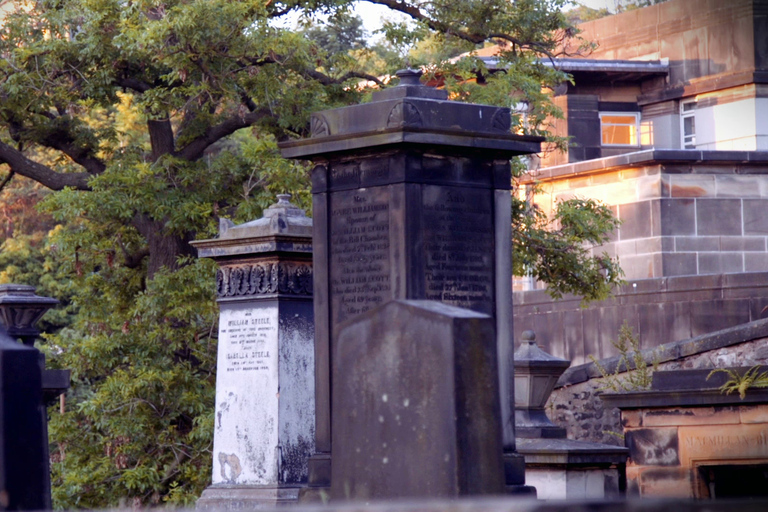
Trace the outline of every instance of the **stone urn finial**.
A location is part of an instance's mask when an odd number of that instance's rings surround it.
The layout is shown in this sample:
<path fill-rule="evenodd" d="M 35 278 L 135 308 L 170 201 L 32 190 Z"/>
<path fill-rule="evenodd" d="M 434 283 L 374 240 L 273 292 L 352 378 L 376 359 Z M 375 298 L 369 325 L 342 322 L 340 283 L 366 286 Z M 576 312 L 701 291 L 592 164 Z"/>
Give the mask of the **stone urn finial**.
<path fill-rule="evenodd" d="M 557 381 L 562 374 L 570 365 L 570 361 L 552 356 L 540 349 L 535 341 L 536 337 L 534 331 L 528 330 L 522 333 L 522 340 L 518 349 L 514 354 L 515 364 L 515 418 L 516 432 L 519 437 L 538 438 L 565 438 L 565 430 L 554 425 L 545 414 L 545 407 Z"/>
<path fill-rule="evenodd" d="M 420 79 L 423 74 L 421 70 L 408 67 L 407 68 L 399 70 L 395 73 L 400 80 L 399 86 L 418 86 L 422 85 Z"/>
<path fill-rule="evenodd" d="M 40 332 L 36 325 L 45 312 L 59 303 L 57 299 L 35 295 L 35 287 L 27 285 L 11 284 L 2 284 L 0 288 L 0 322 L 5 328 L 9 336 L 21 339 L 25 345 L 32 346 Z"/>

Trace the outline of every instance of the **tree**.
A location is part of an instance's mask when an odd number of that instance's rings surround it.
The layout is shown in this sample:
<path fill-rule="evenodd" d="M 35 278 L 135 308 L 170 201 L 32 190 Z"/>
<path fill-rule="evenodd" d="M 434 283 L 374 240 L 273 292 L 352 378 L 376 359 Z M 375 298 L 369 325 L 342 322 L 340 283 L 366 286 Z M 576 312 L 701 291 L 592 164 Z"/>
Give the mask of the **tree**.
<path fill-rule="evenodd" d="M 353 86 L 363 79 L 378 83 L 377 77 L 357 69 L 357 61 L 274 22 L 293 10 L 347 21 L 350 0 L 165 0 L 45 0 L 31 3 L 7 18 L 0 34 L 0 161 L 16 180 L 31 179 L 53 191 L 40 205 L 57 223 L 45 245 L 58 270 L 69 276 L 63 298 L 73 315 L 67 326 L 48 336 L 44 348 L 52 365 L 73 369 L 73 385 L 65 414 L 51 413 L 54 500 L 59 508 L 114 506 L 118 504 L 191 503 L 210 478 L 216 326 L 212 263 L 195 259 L 188 241 L 214 236 L 221 216 L 241 222 L 255 218 L 278 192 L 291 191 L 301 206 L 309 206 L 307 167 L 280 159 L 275 142 L 308 134 L 309 113 L 358 101 L 366 93 Z M 539 62 L 556 54 L 575 33 L 560 12 L 561 0 L 436 1 L 426 4 L 396 0 L 368 0 L 408 15 L 412 24 L 387 24 L 383 36 L 403 50 L 429 38 L 442 38 L 471 49 L 488 42 L 504 42 L 500 57 L 507 71 L 491 73 L 477 57 L 438 62 L 428 70 L 431 78 L 440 77 L 457 98 L 506 105 L 511 95 L 531 106 L 521 130 L 546 134 L 546 119 L 558 113 L 549 100 L 549 91 L 567 76 Z M 551 270 L 539 275 L 556 283 L 567 269 L 570 291 L 585 292 L 613 283 L 616 275 L 593 272 L 580 276 L 545 255 L 532 263 Z M 568 248 L 577 247 L 585 234 L 571 228 Z M 539 230 L 536 237 L 550 241 L 558 236 Z M 596 209 L 585 208 L 584 219 L 593 219 Z M 524 232 L 530 224 L 517 223 Z"/>
<path fill-rule="evenodd" d="M 302 32 L 309 39 L 314 42 L 329 55 L 340 54 L 346 54 L 354 50 L 365 47 L 367 35 L 363 25 L 363 19 L 358 15 L 352 14 L 347 11 L 342 10 L 323 23 L 311 25 Z"/>
<path fill-rule="evenodd" d="M 607 8 L 594 9 L 584 5 L 578 5 L 565 12 L 565 15 L 570 24 L 577 25 L 581 23 L 598 19 L 608 16 L 612 14 Z"/>

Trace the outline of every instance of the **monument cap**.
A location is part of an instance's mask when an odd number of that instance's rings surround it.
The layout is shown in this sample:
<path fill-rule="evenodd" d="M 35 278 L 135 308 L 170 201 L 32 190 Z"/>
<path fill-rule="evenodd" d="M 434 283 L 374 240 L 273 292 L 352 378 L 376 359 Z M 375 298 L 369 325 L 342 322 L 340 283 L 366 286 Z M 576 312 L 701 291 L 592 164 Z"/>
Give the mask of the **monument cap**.
<path fill-rule="evenodd" d="M 374 148 L 381 149 L 402 144 L 419 147 L 442 147 L 444 152 L 476 150 L 493 153 L 499 158 L 540 152 L 541 137 L 515 134 L 511 132 L 511 113 L 510 108 L 451 101 L 447 91 L 424 85 L 420 81 L 423 71 L 406 68 L 395 73 L 400 79 L 399 85 L 373 92 L 371 102 L 319 112 L 311 116 L 311 138 L 282 142 L 279 146 L 284 157 L 310 159 L 332 154 L 347 154 Z"/>

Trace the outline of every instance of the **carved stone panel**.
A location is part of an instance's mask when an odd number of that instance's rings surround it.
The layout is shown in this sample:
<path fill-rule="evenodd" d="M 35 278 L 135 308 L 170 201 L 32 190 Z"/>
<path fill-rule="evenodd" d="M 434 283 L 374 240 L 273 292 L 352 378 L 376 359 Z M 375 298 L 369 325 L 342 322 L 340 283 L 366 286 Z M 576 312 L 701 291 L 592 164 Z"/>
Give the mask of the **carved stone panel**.
<path fill-rule="evenodd" d="M 217 294 L 220 299 L 224 298 L 280 294 L 312 297 L 312 269 L 310 264 L 279 261 L 281 262 L 259 262 L 254 264 L 226 266 L 219 268 L 216 279 Z"/>
<path fill-rule="evenodd" d="M 494 235 L 492 190 L 431 186 L 423 186 L 424 240 L 425 284 L 426 298 L 488 314 L 493 314 L 494 290 L 493 260 L 494 256 Z"/>
<path fill-rule="evenodd" d="M 390 278 L 389 206 L 389 193 L 387 188 L 363 188 L 358 190 L 341 191 L 334 194 L 331 199 L 329 212 L 330 222 L 330 256 L 331 318 L 334 325 L 352 316 L 366 311 L 392 298 Z"/>

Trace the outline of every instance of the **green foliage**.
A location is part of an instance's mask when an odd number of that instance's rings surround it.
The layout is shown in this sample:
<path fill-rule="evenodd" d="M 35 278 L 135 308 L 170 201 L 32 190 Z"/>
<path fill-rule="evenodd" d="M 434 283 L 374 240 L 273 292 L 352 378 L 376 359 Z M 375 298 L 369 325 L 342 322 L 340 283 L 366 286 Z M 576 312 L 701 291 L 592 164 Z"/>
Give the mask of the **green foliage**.
<path fill-rule="evenodd" d="M 345 10 L 340 10 L 323 23 L 313 24 L 302 31 L 307 38 L 315 43 L 329 55 L 349 52 L 366 46 L 366 34 L 363 24 L 362 18 Z"/>
<path fill-rule="evenodd" d="M 600 364 L 594 356 L 590 355 L 590 360 L 596 365 L 604 380 L 604 384 L 597 390 L 602 391 L 610 390 L 614 392 L 627 392 L 647 389 L 651 387 L 653 371 L 657 371 L 659 362 L 658 357 L 654 352 L 650 368 L 640 349 L 639 339 L 634 333 L 629 324 L 625 321 L 620 328 L 618 339 L 611 343 L 619 351 L 619 360 L 614 371 L 610 371 Z M 626 376 L 619 376 L 626 371 Z"/>
<path fill-rule="evenodd" d="M 577 25 L 581 23 L 598 19 L 608 16 L 612 14 L 607 8 L 594 9 L 582 4 L 565 11 L 565 15 L 567 20 L 574 25 Z"/>
<path fill-rule="evenodd" d="M 724 369 L 714 369 L 707 375 L 707 380 L 713 375 L 717 373 L 726 373 L 729 378 L 719 389 L 723 394 L 730 394 L 735 391 L 738 391 L 741 401 L 745 398 L 747 390 L 753 388 L 768 388 L 768 371 L 764 371 L 760 373 L 761 365 L 755 365 L 742 374 L 738 370 Z"/>
<path fill-rule="evenodd" d="M 215 336 L 217 312 L 210 284 L 214 265 L 207 261 L 191 261 L 175 272 L 161 271 L 141 290 L 138 273 L 115 267 L 110 272 L 85 274 L 77 280 L 78 293 L 75 298 L 81 312 L 73 325 L 48 338 L 49 358 L 54 366 L 72 369 L 73 388 L 68 395 L 67 410 L 63 415 L 51 410 L 49 428 L 51 441 L 53 496 L 58 508 L 92 508 L 97 506 L 148 505 L 170 502 L 182 505 L 192 505 L 210 479 L 216 344 Z"/>
<path fill-rule="evenodd" d="M 610 233 L 618 227 L 618 221 L 608 207 L 590 199 L 575 198 L 558 202 L 552 217 L 548 218 L 538 207 L 513 196 L 513 270 L 516 275 L 525 275 L 527 271 L 535 278 L 548 284 L 548 292 L 556 299 L 568 293 L 583 295 L 584 301 L 605 299 L 611 292 L 612 287 L 621 283 L 622 272 L 617 260 L 604 253 L 596 255 L 591 255 L 591 246 L 598 246 L 608 241 Z"/>

